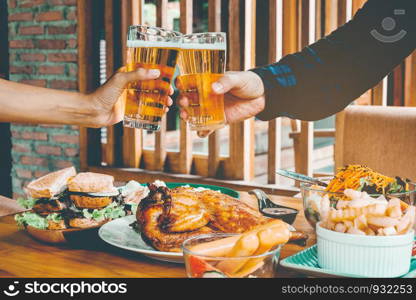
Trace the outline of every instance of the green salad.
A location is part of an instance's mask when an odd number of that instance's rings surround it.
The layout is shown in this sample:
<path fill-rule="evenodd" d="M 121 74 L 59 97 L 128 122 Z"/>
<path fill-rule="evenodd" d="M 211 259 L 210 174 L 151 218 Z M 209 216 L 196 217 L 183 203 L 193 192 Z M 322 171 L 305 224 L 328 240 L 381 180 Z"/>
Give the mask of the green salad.
<path fill-rule="evenodd" d="M 15 221 L 17 222 L 18 226 L 22 228 L 26 226 L 31 226 L 40 229 L 47 229 L 49 225 L 49 221 L 55 222 L 58 223 L 63 220 L 63 218 L 60 214 L 56 213 L 49 214 L 48 216 L 44 217 L 32 212 L 23 212 L 25 213 L 15 215 Z"/>

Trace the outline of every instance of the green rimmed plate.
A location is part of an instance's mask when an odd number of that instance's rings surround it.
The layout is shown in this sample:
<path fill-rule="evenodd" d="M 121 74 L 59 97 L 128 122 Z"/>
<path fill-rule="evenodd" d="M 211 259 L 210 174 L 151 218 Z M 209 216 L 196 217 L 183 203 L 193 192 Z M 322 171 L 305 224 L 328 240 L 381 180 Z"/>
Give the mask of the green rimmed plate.
<path fill-rule="evenodd" d="M 284 267 L 300 273 L 305 274 L 312 277 L 323 277 L 327 278 L 332 277 L 342 278 L 347 277 L 359 277 L 355 275 L 341 273 L 321 268 L 318 264 L 317 246 L 315 245 L 296 254 L 281 260 L 280 264 Z M 410 269 L 408 273 L 401 277 L 403 278 L 416 278 L 416 258 L 413 256 L 411 263 Z"/>
<path fill-rule="evenodd" d="M 183 186 L 189 186 L 195 188 L 204 188 L 212 190 L 221 192 L 222 193 L 233 197 L 239 199 L 240 197 L 239 193 L 235 190 L 229 188 L 217 186 L 215 185 L 199 184 L 185 183 L 169 182 L 165 182 L 166 186 L 170 189 Z M 146 186 L 148 184 L 143 183 L 142 186 Z"/>

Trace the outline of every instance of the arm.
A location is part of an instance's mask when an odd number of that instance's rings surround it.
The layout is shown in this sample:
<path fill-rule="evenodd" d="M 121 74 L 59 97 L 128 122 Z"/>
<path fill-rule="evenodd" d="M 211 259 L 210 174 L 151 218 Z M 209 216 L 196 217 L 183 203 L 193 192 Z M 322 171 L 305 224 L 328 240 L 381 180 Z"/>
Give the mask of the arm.
<path fill-rule="evenodd" d="M 0 80 L 0 108 L 1 106 L 0 120 L 3 122 L 46 123 L 79 124 L 83 123 L 88 118 L 95 119 L 95 111 L 93 108 L 92 102 L 88 100 L 88 96 L 78 93 L 35 87 L 29 85 L 21 84 L 5 80 Z"/>
<path fill-rule="evenodd" d="M 106 83 L 91 94 L 83 94 L 76 92 L 72 92 L 42 88 L 13 82 L 0 79 L 0 122 L 16 122 L 46 124 L 68 124 L 95 127 L 107 126 L 119 122 L 122 117 L 121 105 L 117 101 L 127 83 L 132 81 L 156 79 L 160 73 L 158 70 L 149 70 L 139 69 L 135 71 L 123 73 L 117 73 L 109 79 Z M 170 99 L 168 104 L 172 104 Z"/>
<path fill-rule="evenodd" d="M 315 120 L 324 118 L 340 111 L 366 91 L 377 84 L 381 80 L 411 53 L 416 47 L 416 0 L 369 0 L 366 4 L 356 15 L 353 20 L 316 43 L 295 54 L 286 56 L 279 63 L 251 70 L 262 78 L 265 91 L 265 106 L 263 111 L 256 116 L 263 120 L 269 120 L 280 116 L 284 116 L 304 120 Z M 402 39 L 394 43 L 389 43 L 378 40 L 370 33 L 375 29 L 387 36 L 395 34 L 403 28 L 407 33 Z M 381 24 L 386 17 L 392 17 L 397 23 L 396 29 L 391 32 L 383 31 Z M 405 15 L 394 15 L 394 9 L 403 9 L 407 11 Z"/>

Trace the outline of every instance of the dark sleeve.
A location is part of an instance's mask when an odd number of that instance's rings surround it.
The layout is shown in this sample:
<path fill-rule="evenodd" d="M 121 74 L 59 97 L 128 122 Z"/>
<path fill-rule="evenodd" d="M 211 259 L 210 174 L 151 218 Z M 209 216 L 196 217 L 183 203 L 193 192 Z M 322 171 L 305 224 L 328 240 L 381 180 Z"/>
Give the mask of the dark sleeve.
<path fill-rule="evenodd" d="M 257 117 L 262 120 L 270 120 L 277 117 L 284 116 L 296 119 L 312 121 L 327 117 L 340 111 L 370 88 L 374 87 L 380 81 L 410 54 L 416 48 L 416 0 L 369 0 L 350 22 L 341 27 L 328 36 L 305 48 L 301 52 L 286 56 L 275 64 L 250 70 L 262 77 L 266 92 L 266 108 Z"/>

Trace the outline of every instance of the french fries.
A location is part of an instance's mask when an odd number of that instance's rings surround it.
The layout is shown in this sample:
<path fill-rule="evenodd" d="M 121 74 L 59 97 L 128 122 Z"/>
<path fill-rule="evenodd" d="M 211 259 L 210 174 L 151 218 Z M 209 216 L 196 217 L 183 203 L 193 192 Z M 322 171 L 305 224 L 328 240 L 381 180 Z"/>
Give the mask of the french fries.
<path fill-rule="evenodd" d="M 350 201 L 340 200 L 335 209 L 334 207 L 329 208 L 326 199 L 322 199 L 323 204 L 321 209 L 325 209 L 321 215 L 322 219 L 321 227 L 342 233 L 346 233 L 362 235 L 383 236 L 400 235 L 408 232 L 414 227 L 416 215 L 416 208 L 405 203 L 399 199 L 393 198 L 388 201 L 383 197 L 376 199 L 370 197 L 367 193 L 350 190 L 345 190 L 344 194 L 351 199 Z"/>
<path fill-rule="evenodd" d="M 235 247 L 236 242 L 244 235 L 248 235 L 252 233 L 256 234 L 260 231 L 266 229 L 274 227 L 279 227 L 285 235 L 282 238 L 278 243 L 282 244 L 286 243 L 290 237 L 290 232 L 288 229 L 287 224 L 280 220 L 276 219 L 262 225 L 257 226 L 251 230 L 243 234 L 236 235 L 213 241 L 204 243 L 197 245 L 191 247 L 190 250 L 196 253 L 207 256 L 215 256 L 217 257 L 228 256 L 233 247 Z"/>
<path fill-rule="evenodd" d="M 260 255 L 269 251 L 273 249 L 277 246 L 288 241 L 290 233 L 286 226 L 282 224 L 282 226 L 275 226 L 258 231 L 257 235 L 259 242 L 259 246 L 253 255 Z M 264 264 L 264 258 L 260 257 L 261 258 L 252 258 L 247 261 L 243 266 L 235 275 L 235 277 L 244 277 L 259 268 Z"/>
<path fill-rule="evenodd" d="M 252 256 L 257 256 L 276 248 L 278 245 L 285 244 L 292 236 L 287 224 L 280 220 L 273 220 L 265 224 L 260 225 L 245 233 L 197 245 L 190 248 L 191 251 L 202 255 L 226 257 L 231 259 L 225 259 L 216 264 L 215 268 L 219 270 L 228 276 L 233 277 L 244 277 L 250 274 L 260 268 L 264 265 L 264 257 L 246 258 Z"/>
<path fill-rule="evenodd" d="M 220 270 L 227 274 L 232 274 L 237 272 L 249 259 L 244 258 L 238 259 L 238 257 L 252 256 L 256 251 L 259 247 L 260 243 L 258 238 L 255 232 L 252 233 L 244 234 L 236 243 L 234 247 L 233 247 L 227 257 L 231 257 L 232 259 L 221 261 L 215 266 Z"/>

